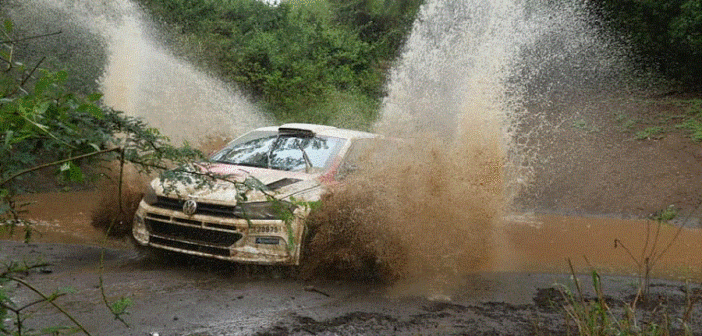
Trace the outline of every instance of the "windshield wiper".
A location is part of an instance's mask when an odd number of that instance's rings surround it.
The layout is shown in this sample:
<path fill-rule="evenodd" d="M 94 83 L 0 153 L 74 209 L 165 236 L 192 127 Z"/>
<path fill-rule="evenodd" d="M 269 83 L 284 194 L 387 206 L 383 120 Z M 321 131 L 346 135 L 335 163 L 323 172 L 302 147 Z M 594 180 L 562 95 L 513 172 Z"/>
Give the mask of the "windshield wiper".
<path fill-rule="evenodd" d="M 268 152 L 267 153 L 267 157 L 266 168 L 270 169 L 271 167 L 270 163 L 271 161 L 271 156 L 273 152 L 276 148 L 279 142 L 281 137 L 279 133 L 278 135 L 277 133 L 276 138 L 273 142 Z"/>
<path fill-rule="evenodd" d="M 296 142 L 297 147 L 299 148 L 303 155 L 303 158 L 305 162 L 306 168 L 305 172 L 309 174 L 311 170 L 312 166 L 313 167 L 310 159 L 308 155 L 300 143 L 300 142 L 299 138 Z"/>
<path fill-rule="evenodd" d="M 259 168 L 268 168 L 265 166 L 260 164 L 245 162 L 236 162 L 224 160 L 213 160 L 209 162 L 215 163 L 219 163 L 232 165 L 243 166 Z"/>

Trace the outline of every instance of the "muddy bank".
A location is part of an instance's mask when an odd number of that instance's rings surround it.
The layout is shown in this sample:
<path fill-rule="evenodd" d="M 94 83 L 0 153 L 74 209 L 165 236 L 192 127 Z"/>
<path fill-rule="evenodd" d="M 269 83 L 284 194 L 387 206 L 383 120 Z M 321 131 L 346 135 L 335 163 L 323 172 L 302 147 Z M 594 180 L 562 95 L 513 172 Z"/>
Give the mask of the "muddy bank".
<path fill-rule="evenodd" d="M 528 149 L 533 169 L 530 183 L 518 198 L 517 207 L 535 212 L 585 216 L 596 215 L 630 218 L 645 218 L 670 206 L 680 210 L 682 218 L 692 213 L 694 218 L 702 217 L 699 206 L 702 202 L 702 146 L 690 138 L 690 132 L 680 126 L 693 111 L 690 106 L 701 97 L 698 93 L 662 97 L 653 95 L 612 97 L 586 105 L 580 101 L 588 101 L 578 96 L 553 105 L 532 107 L 536 112 L 527 129 L 536 134 L 535 145 Z M 649 135 L 645 132 L 653 129 L 659 132 Z"/>

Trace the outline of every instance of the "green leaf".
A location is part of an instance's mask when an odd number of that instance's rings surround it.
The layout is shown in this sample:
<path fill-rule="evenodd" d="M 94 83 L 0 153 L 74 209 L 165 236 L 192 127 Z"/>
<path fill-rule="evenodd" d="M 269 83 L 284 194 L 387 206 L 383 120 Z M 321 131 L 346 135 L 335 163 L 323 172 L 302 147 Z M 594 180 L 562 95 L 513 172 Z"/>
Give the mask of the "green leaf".
<path fill-rule="evenodd" d="M 67 79 L 68 75 L 66 71 L 60 71 L 56 73 L 56 78 L 58 82 L 63 82 Z"/>
<path fill-rule="evenodd" d="M 71 169 L 71 167 L 70 162 L 65 162 L 67 163 L 63 163 L 59 168 L 59 171 L 64 172 L 65 172 Z"/>
<path fill-rule="evenodd" d="M 31 240 L 33 231 L 30 226 L 25 226 L 25 231 L 24 240 L 23 238 L 24 243 L 29 243 Z"/>
<path fill-rule="evenodd" d="M 101 99 L 103 95 L 104 94 L 98 93 L 94 93 L 92 94 L 87 96 L 87 99 L 92 102 L 95 102 Z"/>
<path fill-rule="evenodd" d="M 12 33 L 13 29 L 13 23 L 10 19 L 4 21 L 4 28 L 7 33 Z"/>
<path fill-rule="evenodd" d="M 5 134 L 5 146 L 8 147 L 9 147 L 13 138 L 14 133 L 12 130 L 8 130 Z"/>
<path fill-rule="evenodd" d="M 60 293 L 63 294 L 73 294 L 77 292 L 74 287 L 60 287 L 56 290 Z"/>
<path fill-rule="evenodd" d="M 34 93 L 37 95 L 43 95 L 51 83 L 51 80 L 45 76 L 44 76 L 35 84 Z"/>
<path fill-rule="evenodd" d="M 104 117 L 103 110 L 96 105 L 94 104 L 83 104 L 79 106 L 77 110 L 81 112 L 85 112 L 88 113 L 94 117 L 98 119 L 102 119 Z"/>
<path fill-rule="evenodd" d="M 65 175 L 68 181 L 81 183 L 84 182 L 84 175 L 79 167 L 72 162 L 69 162 L 69 168 L 66 172 L 65 170 Z"/>
<path fill-rule="evenodd" d="M 10 204 L 6 201 L 3 199 L 1 200 L 0 201 L 0 216 L 1 216 L 11 210 Z"/>
<path fill-rule="evenodd" d="M 251 190 L 266 190 L 267 188 L 268 187 L 259 180 L 253 177 L 249 176 L 244 180 L 243 184 L 248 188 Z"/>
<path fill-rule="evenodd" d="M 49 108 L 52 102 L 46 101 L 35 106 L 33 113 L 38 114 L 44 114 Z"/>
<path fill-rule="evenodd" d="M 62 326 L 53 326 L 51 327 L 44 328 L 40 331 L 42 335 L 59 335 L 66 334 L 66 335 L 75 333 L 81 330 L 76 327 Z"/>
<path fill-rule="evenodd" d="M 113 303 L 110 307 L 111 310 L 114 315 L 122 315 L 127 314 L 127 309 L 133 305 L 133 301 L 129 298 L 123 297 Z"/>

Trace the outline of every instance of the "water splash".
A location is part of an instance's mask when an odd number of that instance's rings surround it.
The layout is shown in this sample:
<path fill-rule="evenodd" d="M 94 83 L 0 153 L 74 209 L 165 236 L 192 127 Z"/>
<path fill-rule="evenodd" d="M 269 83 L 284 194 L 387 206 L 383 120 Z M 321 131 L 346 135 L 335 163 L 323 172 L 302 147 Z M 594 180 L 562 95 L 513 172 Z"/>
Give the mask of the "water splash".
<path fill-rule="evenodd" d="M 510 261 L 504 252 L 500 229 L 504 217 L 539 176 L 534 173 L 541 163 L 542 144 L 556 127 L 597 100 L 612 87 L 623 85 L 625 58 L 613 39 L 597 26 L 586 4 L 576 1 L 564 1 L 472 0 L 466 1 L 434 0 L 423 5 L 403 54 L 393 71 L 380 119 L 374 127 L 379 133 L 405 139 L 403 151 L 396 148 L 381 160 L 371 159 L 355 179 L 329 197 L 326 204 L 336 204 L 320 213 L 343 227 L 345 223 L 355 228 L 341 230 L 343 239 L 319 239 L 343 245 L 344 240 L 350 245 L 337 255 L 327 255 L 331 265 L 359 264 L 358 260 L 376 259 L 371 266 L 396 279 L 399 291 L 442 298 L 451 293 L 467 274 L 491 268 L 495 264 Z M 357 200 L 353 211 L 344 211 L 351 200 Z"/>
<path fill-rule="evenodd" d="M 138 7 L 129 0 L 99 1 L 77 0 L 52 0 L 18 1 L 11 0 L 5 7 L 10 15 L 20 26 L 43 25 L 45 30 L 81 29 L 84 37 L 98 37 L 101 43 L 86 46 L 104 51 L 106 57 L 99 80 L 99 86 L 104 95 L 104 101 L 107 105 L 132 115 L 141 117 L 175 141 L 187 140 L 195 143 L 210 137 L 231 137 L 253 128 L 271 123 L 265 116 L 240 93 L 185 61 L 175 57 L 170 50 L 158 42 L 157 32 L 150 21 Z M 74 51 L 79 53 L 96 51 L 87 49 Z"/>

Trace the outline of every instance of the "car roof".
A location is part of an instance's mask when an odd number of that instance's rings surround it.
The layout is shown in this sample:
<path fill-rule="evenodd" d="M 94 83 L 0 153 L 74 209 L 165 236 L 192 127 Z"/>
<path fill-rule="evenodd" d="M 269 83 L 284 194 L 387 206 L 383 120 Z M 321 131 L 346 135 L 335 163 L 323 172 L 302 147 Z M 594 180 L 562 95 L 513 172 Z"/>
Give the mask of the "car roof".
<path fill-rule="evenodd" d="M 314 124 L 300 123 L 288 123 L 280 126 L 273 126 L 258 128 L 257 131 L 280 131 L 282 130 L 293 131 L 297 130 L 307 132 L 311 132 L 317 135 L 337 137 L 353 139 L 354 138 L 373 138 L 379 136 L 375 134 L 366 132 L 347 129 L 339 128 L 332 126 Z"/>

